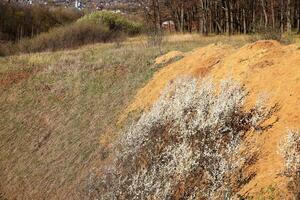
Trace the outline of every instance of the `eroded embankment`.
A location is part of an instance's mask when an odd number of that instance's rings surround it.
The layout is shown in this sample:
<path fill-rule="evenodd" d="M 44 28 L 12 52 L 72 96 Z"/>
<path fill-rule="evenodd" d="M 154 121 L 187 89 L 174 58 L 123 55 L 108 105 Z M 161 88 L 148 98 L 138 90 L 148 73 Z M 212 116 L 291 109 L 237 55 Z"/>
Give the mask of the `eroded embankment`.
<path fill-rule="evenodd" d="M 192 52 L 179 61 L 168 66 L 157 72 L 150 82 L 138 92 L 134 100 L 121 116 L 119 121 L 124 121 L 130 113 L 143 110 L 147 110 L 159 96 L 167 83 L 184 74 L 191 74 L 198 78 L 205 76 L 211 76 L 216 82 L 227 76 L 232 77 L 246 86 L 250 93 L 247 104 L 252 105 L 259 95 L 263 94 L 268 97 L 269 104 L 278 104 L 280 109 L 271 120 L 270 123 L 276 122 L 273 127 L 261 133 L 251 135 L 248 140 L 253 142 L 253 146 L 258 149 L 258 160 L 247 170 L 256 175 L 239 191 L 243 195 L 259 196 L 268 193 L 269 188 L 271 192 L 275 188 L 277 194 L 288 195 L 287 179 L 279 174 L 283 171 L 283 162 L 281 157 L 278 153 L 278 143 L 287 133 L 287 128 L 300 128 L 300 55 L 300 51 L 296 45 L 284 46 L 275 41 L 259 41 L 237 49 L 231 46 L 219 44 L 210 45 L 204 48 L 197 49 Z"/>

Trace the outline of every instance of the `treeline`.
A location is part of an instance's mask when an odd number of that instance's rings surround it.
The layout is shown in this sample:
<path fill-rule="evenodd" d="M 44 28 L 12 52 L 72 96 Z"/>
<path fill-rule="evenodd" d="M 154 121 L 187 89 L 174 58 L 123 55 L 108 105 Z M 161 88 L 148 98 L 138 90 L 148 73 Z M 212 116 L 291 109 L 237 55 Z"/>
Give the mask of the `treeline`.
<path fill-rule="evenodd" d="M 53 51 L 64 49 L 75 48 L 87 44 L 95 43 L 100 42 L 120 42 L 125 39 L 127 35 L 133 36 L 141 33 L 142 29 L 142 24 L 132 21 L 122 15 L 107 11 L 97 11 L 84 16 L 76 21 L 70 24 L 56 28 L 54 28 L 33 38 L 21 40 L 15 47 L 14 51 L 25 53 L 34 52 L 39 52 L 48 50 Z"/>
<path fill-rule="evenodd" d="M 84 45 L 100 42 L 115 42 L 118 44 L 129 36 L 133 36 L 142 33 L 143 29 L 143 24 L 132 20 L 126 16 L 108 11 L 98 11 L 86 15 L 77 20 L 76 21 L 66 25 L 52 28 L 48 31 L 31 38 L 25 38 L 15 42 L 8 42 L 1 45 L 0 42 L 0 56 L 4 56 L 22 53 L 26 53 L 48 51 L 53 51 L 74 48 Z"/>
<path fill-rule="evenodd" d="M 17 4 L 4 2 L 0 2 L 0 40 L 9 41 L 18 41 L 26 37 L 33 37 L 49 30 L 50 28 L 58 26 L 67 24 L 74 21 L 82 16 L 82 13 L 74 9 L 58 8 L 43 6 L 37 6 L 39 5 L 32 6 L 28 6 Z"/>
<path fill-rule="evenodd" d="M 152 26 L 156 29 L 161 29 L 163 21 L 170 20 L 174 21 L 176 30 L 183 32 L 188 32 L 197 31 L 205 35 L 210 33 L 223 34 L 225 33 L 229 35 L 232 34 L 242 33 L 246 34 L 259 32 L 261 30 L 267 30 L 281 32 L 281 33 L 286 32 L 296 31 L 300 34 L 300 0 L 187 0 L 136 0 L 144 9 L 145 17 L 147 21 L 152 23 Z"/>

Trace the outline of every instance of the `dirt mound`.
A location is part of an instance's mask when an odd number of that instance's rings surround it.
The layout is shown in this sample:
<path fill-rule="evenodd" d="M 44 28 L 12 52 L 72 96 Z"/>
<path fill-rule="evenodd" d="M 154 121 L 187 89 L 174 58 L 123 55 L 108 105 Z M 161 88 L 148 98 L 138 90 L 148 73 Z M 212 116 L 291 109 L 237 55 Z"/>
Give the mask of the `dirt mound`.
<path fill-rule="evenodd" d="M 155 63 L 156 65 L 165 64 L 179 57 L 183 57 L 184 55 L 185 54 L 179 51 L 171 51 L 166 54 L 157 58 L 156 57 Z"/>
<path fill-rule="evenodd" d="M 239 49 L 230 46 L 219 44 L 210 45 L 204 48 L 197 49 L 186 57 L 164 68 L 155 74 L 151 81 L 143 88 L 139 91 L 131 105 L 125 111 L 119 120 L 123 120 L 132 112 L 148 109 L 158 97 L 168 82 L 183 74 L 191 74 L 198 78 L 208 75 L 217 81 L 229 76 L 240 81 L 251 92 L 247 103 L 250 105 L 262 94 L 269 97 L 268 103 L 273 104 L 277 104 L 281 107 L 272 120 L 279 120 L 272 128 L 262 134 L 254 134 L 250 139 L 257 148 L 259 153 L 257 162 L 248 171 L 257 175 L 239 192 L 244 195 L 246 194 L 257 196 L 261 195 L 266 189 L 275 188 L 277 192 L 287 195 L 287 179 L 279 175 L 283 169 L 282 157 L 278 153 L 278 143 L 287 133 L 286 128 L 300 128 L 300 68 L 300 50 L 294 45 L 284 46 L 275 41 L 257 41 L 259 42 L 247 45 Z"/>
<path fill-rule="evenodd" d="M 226 45 L 217 44 L 213 44 L 206 47 L 197 49 L 192 52 L 182 59 L 177 62 L 173 63 L 168 66 L 157 72 L 147 85 L 139 91 L 131 105 L 128 107 L 120 118 L 120 123 L 126 118 L 129 113 L 134 112 L 138 110 L 148 109 L 152 104 L 159 96 L 162 90 L 166 85 L 166 84 L 180 75 L 187 74 L 192 74 L 201 77 L 205 75 L 214 67 L 220 66 L 223 58 L 229 55 L 235 51 L 233 47 Z"/>

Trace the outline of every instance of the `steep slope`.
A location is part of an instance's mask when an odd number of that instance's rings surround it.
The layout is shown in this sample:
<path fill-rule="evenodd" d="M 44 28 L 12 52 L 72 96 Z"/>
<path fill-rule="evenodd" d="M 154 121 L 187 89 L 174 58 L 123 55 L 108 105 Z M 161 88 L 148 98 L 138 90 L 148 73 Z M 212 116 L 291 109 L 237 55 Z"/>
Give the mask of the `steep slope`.
<path fill-rule="evenodd" d="M 244 84 L 250 93 L 248 100 L 248 105 L 252 105 L 256 99 L 262 96 L 267 96 L 269 105 L 278 104 L 280 109 L 267 123 L 275 125 L 269 129 L 260 134 L 253 134 L 249 135 L 248 140 L 252 142 L 253 147 L 258 149 L 258 160 L 247 170 L 251 173 L 255 175 L 243 188 L 240 192 L 243 196 L 253 196 L 257 197 L 262 196 L 276 197 L 277 199 L 288 198 L 289 192 L 286 178 L 280 175 L 283 170 L 283 162 L 281 157 L 278 153 L 278 143 L 287 133 L 286 128 L 300 128 L 300 120 L 299 116 L 300 110 L 300 52 L 296 45 L 284 46 L 275 41 L 259 41 L 238 49 L 225 45 L 217 44 L 198 49 L 181 60 L 168 66 L 157 72 L 149 83 L 138 92 L 134 100 L 121 116 L 119 121 L 123 121 L 131 113 L 143 110 L 148 109 L 158 97 L 167 83 L 184 74 L 191 74 L 197 77 L 209 76 L 217 81 L 227 76 L 230 76 Z"/>
<path fill-rule="evenodd" d="M 278 43 L 273 41 L 263 41 L 253 44 L 247 45 L 228 57 L 224 59 L 224 64 L 219 68 L 214 68 L 211 73 L 211 76 L 218 80 L 226 75 L 231 75 L 245 84 L 251 93 L 250 102 L 262 92 L 269 96 L 269 102 L 273 104 L 278 103 L 280 109 L 276 115 L 279 121 L 274 127 L 258 138 L 262 143 L 259 160 L 253 168 L 257 175 L 241 192 L 245 193 L 249 191 L 253 193 L 259 193 L 262 188 L 267 188 L 272 185 L 284 190 L 286 182 L 279 175 L 283 166 L 281 158 L 278 154 L 278 143 L 287 132 L 286 128 L 300 128 L 300 120 L 299 116 L 300 110 L 300 59 L 300 52 L 296 46 L 282 46 Z"/>
<path fill-rule="evenodd" d="M 177 76 L 185 74 L 192 74 L 201 77 L 205 75 L 214 67 L 221 65 L 222 61 L 222 58 L 228 56 L 236 50 L 233 47 L 228 45 L 213 44 L 206 47 L 197 49 L 187 55 L 182 59 L 168 66 L 157 72 L 148 84 L 138 92 L 134 100 L 131 105 L 127 107 L 126 111 L 122 114 L 120 118 L 120 122 L 126 119 L 127 115 L 131 112 L 146 109 L 158 98 L 161 92 L 168 82 L 176 78 Z"/>
<path fill-rule="evenodd" d="M 163 46 L 145 48 L 145 44 L 133 38 L 120 46 L 113 44 L 96 44 L 83 47 L 76 50 L 70 50 L 55 52 L 25 54 L 0 58 L 0 199 L 83 199 L 82 195 L 86 195 L 84 189 L 90 172 L 103 163 L 110 152 L 110 145 L 114 140 L 119 127 L 116 126 L 119 114 L 131 101 L 138 90 L 145 85 L 155 72 L 166 64 L 155 65 L 155 59 L 163 53 L 174 50 L 183 52 L 224 39 L 219 37 L 203 38 L 199 37 L 195 40 L 164 42 Z M 245 43 L 244 39 L 234 37 L 230 43 L 241 44 Z M 101 141 L 99 145 L 99 136 Z"/>
<path fill-rule="evenodd" d="M 94 167 L 93 161 L 101 160 L 105 153 L 98 141 L 99 137 L 114 124 L 119 113 L 135 93 L 138 88 L 145 84 L 155 70 L 149 66 L 160 53 L 156 48 L 146 48 L 137 45 L 133 48 L 125 45 L 118 49 L 112 44 L 98 44 L 72 51 L 67 51 L 32 54 L 0 58 L 0 199 L 82 199 L 80 196 L 90 169 Z"/>

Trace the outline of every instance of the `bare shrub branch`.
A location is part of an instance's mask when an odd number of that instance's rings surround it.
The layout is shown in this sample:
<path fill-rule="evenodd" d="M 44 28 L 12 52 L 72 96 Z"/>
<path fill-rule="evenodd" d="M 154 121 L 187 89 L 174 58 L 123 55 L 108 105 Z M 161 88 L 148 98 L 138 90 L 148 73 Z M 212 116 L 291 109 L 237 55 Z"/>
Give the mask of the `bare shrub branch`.
<path fill-rule="evenodd" d="M 289 177 L 290 177 L 290 188 L 295 194 L 296 199 L 299 199 L 300 195 L 300 131 L 298 130 L 288 130 L 288 133 L 286 137 L 280 142 L 279 147 L 280 154 L 283 156 L 285 168 L 284 170 L 284 174 Z"/>
<path fill-rule="evenodd" d="M 144 113 L 139 120 L 128 129 L 121 137 L 116 147 L 116 162 L 111 166 L 113 170 L 108 171 L 105 176 L 98 180 L 99 193 L 102 199 L 187 199 L 200 198 L 213 199 L 230 195 L 233 187 L 231 177 L 240 171 L 247 159 L 239 154 L 241 144 L 247 131 L 260 129 L 263 123 L 274 112 L 273 108 L 257 105 L 248 111 L 244 111 L 244 103 L 248 93 L 245 88 L 230 78 L 222 81 L 219 88 L 209 79 L 205 79 L 199 84 L 195 78 L 187 76 L 176 80 L 168 85 L 159 99 L 148 113 Z"/>
<path fill-rule="evenodd" d="M 294 174 L 298 172 L 299 174 L 300 170 L 300 131 L 292 130 L 288 130 L 288 134 L 287 135 L 281 142 L 279 147 L 281 155 L 283 156 L 285 163 L 285 167 L 286 173 L 290 175 Z"/>

